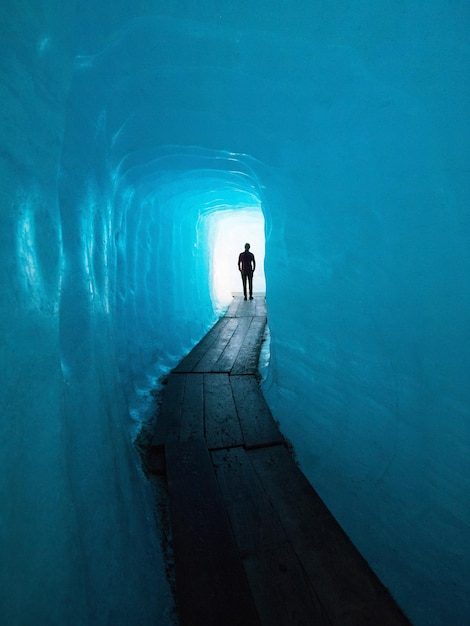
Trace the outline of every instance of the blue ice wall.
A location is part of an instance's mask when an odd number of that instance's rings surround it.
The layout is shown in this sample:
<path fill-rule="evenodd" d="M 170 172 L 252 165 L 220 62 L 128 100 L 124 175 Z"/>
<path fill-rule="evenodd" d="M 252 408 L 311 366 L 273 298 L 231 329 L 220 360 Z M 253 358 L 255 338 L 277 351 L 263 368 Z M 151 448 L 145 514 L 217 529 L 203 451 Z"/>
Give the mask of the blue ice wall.
<path fill-rule="evenodd" d="M 1 286 L 0 307 L 2 363 L 0 465 L 1 530 L 0 605 L 8 623 L 66 623 L 72 614 L 78 623 L 170 624 L 172 605 L 152 512 L 152 498 L 131 441 L 152 410 L 149 389 L 217 317 L 210 295 L 210 234 L 205 226 L 210 212 L 261 202 L 266 221 L 266 276 L 272 358 L 264 391 L 310 480 L 415 624 L 465 624 L 470 614 L 468 581 L 470 504 L 469 359 L 470 260 L 468 202 L 469 12 L 464 3 L 339 2 L 173 2 L 163 9 L 155 3 L 31 1 L 7 8 L 1 27 Z"/>

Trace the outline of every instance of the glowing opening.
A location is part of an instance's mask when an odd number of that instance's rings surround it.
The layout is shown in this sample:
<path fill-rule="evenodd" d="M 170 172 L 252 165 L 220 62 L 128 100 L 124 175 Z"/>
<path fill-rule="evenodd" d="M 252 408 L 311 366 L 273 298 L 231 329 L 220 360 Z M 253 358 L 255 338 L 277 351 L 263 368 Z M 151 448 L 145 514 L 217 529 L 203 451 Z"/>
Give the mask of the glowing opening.
<path fill-rule="evenodd" d="M 264 270 L 265 243 L 264 217 L 259 205 L 238 209 L 227 209 L 213 213 L 209 218 L 210 222 L 209 227 L 213 244 L 211 254 L 212 298 L 217 306 L 226 306 L 232 299 L 232 294 L 242 292 L 242 285 L 238 265 L 239 254 L 244 250 L 245 243 L 250 243 L 250 251 L 255 255 L 256 265 L 253 281 L 253 290 L 255 294 L 265 294 L 266 286 Z"/>

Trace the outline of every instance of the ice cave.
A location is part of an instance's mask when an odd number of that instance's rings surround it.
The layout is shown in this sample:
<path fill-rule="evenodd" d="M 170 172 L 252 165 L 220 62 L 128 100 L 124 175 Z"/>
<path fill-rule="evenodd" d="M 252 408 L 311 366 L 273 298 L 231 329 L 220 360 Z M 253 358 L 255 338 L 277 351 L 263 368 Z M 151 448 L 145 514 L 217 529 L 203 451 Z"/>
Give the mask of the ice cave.
<path fill-rule="evenodd" d="M 1 268 L 0 613 L 4 624 L 164 625 L 173 623 L 173 606 L 149 487 L 133 442 L 154 408 L 151 396 L 161 377 L 209 330 L 232 296 L 222 252 L 240 248 L 255 229 L 263 256 L 270 345 L 262 392 L 296 450 L 300 466 L 337 519 L 416 626 L 462 626 L 470 622 L 470 217 L 469 205 L 470 5 L 456 0 L 432 0 L 426 4 L 393 0 L 155 1 L 27 0 L 3 3 L 1 26 Z"/>

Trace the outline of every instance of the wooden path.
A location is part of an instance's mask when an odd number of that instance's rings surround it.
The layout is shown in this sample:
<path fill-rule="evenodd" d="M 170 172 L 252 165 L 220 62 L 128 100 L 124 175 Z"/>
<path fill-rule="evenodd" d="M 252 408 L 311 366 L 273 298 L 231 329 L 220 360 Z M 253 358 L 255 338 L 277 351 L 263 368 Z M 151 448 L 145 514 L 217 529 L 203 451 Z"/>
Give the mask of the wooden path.
<path fill-rule="evenodd" d="M 182 626 L 270 626 L 357 625 L 380 626 L 409 624 L 404 615 L 345 534 L 295 463 L 259 389 L 256 374 L 266 322 L 265 299 L 260 297 L 248 302 L 237 296 L 226 314 L 169 375 L 151 448 L 151 464 L 154 472 L 166 474 L 167 478 L 176 582 L 176 605 Z"/>

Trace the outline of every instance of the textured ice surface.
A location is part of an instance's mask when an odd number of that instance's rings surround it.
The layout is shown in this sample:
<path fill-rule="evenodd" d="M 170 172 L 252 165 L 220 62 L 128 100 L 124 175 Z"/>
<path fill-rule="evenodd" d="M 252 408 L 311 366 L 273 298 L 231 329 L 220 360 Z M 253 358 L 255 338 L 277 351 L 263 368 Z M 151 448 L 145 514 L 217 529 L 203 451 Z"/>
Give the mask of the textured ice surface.
<path fill-rule="evenodd" d="M 211 280 L 212 218 L 217 212 L 261 207 L 265 217 L 270 363 L 263 388 L 309 479 L 415 624 L 464 624 L 470 611 L 468 585 L 470 494 L 469 336 L 470 282 L 468 170 L 469 150 L 468 9 L 463 3 L 429 2 L 425 12 L 401 3 L 266 2 L 174 2 L 159 10 L 154 3 L 33 1 L 8 8 L 2 21 L 0 224 L 2 368 L 0 463 L 0 606 L 7 623 L 97 624 L 165 624 L 172 609 L 152 517 L 152 500 L 131 441 L 150 409 L 149 389 L 202 336 L 219 312 Z"/>

